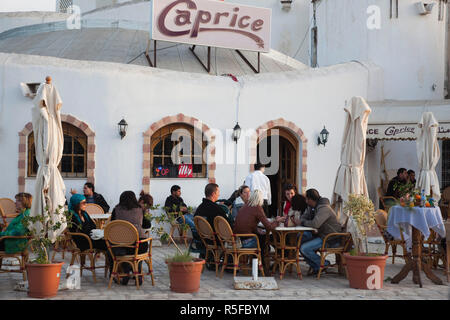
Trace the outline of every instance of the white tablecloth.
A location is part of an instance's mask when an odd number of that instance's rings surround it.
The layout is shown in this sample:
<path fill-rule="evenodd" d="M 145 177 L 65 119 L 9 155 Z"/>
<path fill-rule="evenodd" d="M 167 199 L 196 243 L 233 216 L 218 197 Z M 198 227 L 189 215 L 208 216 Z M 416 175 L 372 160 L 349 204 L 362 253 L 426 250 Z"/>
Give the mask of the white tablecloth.
<path fill-rule="evenodd" d="M 317 229 L 309 227 L 299 226 L 295 226 L 297 227 L 276 227 L 275 230 L 278 231 L 317 231 Z"/>
<path fill-rule="evenodd" d="M 111 217 L 111 214 L 107 213 L 103 214 L 99 213 L 101 214 L 90 214 L 91 219 L 105 219 L 105 220 Z"/>
<path fill-rule="evenodd" d="M 387 230 L 395 239 L 400 239 L 400 227 L 402 227 L 404 238 L 407 244 L 407 248 L 409 249 L 411 245 L 411 235 L 412 231 L 411 226 L 413 226 L 417 229 L 424 235 L 425 239 L 430 236 L 430 229 L 432 229 L 438 233 L 441 237 L 445 237 L 445 227 L 442 218 L 441 212 L 439 207 L 417 207 L 409 208 L 396 205 L 390 208 Z"/>

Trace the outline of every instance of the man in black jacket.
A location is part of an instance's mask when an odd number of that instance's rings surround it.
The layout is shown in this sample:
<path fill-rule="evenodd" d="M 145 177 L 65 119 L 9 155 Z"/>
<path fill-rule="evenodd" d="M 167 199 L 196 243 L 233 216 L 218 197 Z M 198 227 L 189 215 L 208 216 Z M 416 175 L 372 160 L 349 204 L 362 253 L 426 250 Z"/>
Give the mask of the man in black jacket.
<path fill-rule="evenodd" d="M 181 187 L 177 185 L 173 185 L 170 190 L 171 194 L 171 195 L 166 198 L 165 204 L 164 206 L 168 212 L 175 212 L 173 211 L 187 213 L 187 207 L 184 201 L 181 197 Z"/>
<path fill-rule="evenodd" d="M 86 202 L 89 203 L 94 203 L 102 207 L 102 208 L 105 213 L 109 212 L 110 207 L 102 195 L 95 192 L 95 188 L 93 184 L 89 182 L 88 182 L 84 184 L 83 191 L 84 195 L 86 198 Z M 71 194 L 75 194 L 78 192 L 75 190 L 71 189 Z"/>
<path fill-rule="evenodd" d="M 215 203 L 218 199 L 220 195 L 220 191 L 218 185 L 214 183 L 209 183 L 205 188 L 205 198 L 203 198 L 202 203 L 198 206 L 194 216 L 201 216 L 205 218 L 209 222 L 214 230 L 214 218 L 217 216 L 221 216 L 227 219 L 225 212 L 221 208 L 220 206 Z"/>

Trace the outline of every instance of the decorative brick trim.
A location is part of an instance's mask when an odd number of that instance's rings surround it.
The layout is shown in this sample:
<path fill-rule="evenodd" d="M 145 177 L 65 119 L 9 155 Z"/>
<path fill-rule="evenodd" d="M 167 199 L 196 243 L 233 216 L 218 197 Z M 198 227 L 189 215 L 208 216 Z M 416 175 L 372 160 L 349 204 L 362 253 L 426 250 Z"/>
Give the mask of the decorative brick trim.
<path fill-rule="evenodd" d="M 86 152 L 87 156 L 87 182 L 95 183 L 95 152 L 96 148 L 94 139 L 95 135 L 94 131 L 90 128 L 88 124 L 78 119 L 71 115 L 65 114 L 61 114 L 61 121 L 72 125 L 78 128 L 86 134 L 87 138 L 87 148 Z M 19 157 L 18 166 L 19 170 L 18 181 L 18 186 L 19 192 L 25 192 L 25 184 L 26 170 L 25 159 L 27 159 L 27 151 L 28 153 L 27 144 L 27 140 L 28 136 L 33 130 L 32 122 L 28 122 L 25 126 L 23 130 L 18 133 L 19 137 Z"/>
<path fill-rule="evenodd" d="M 297 137 L 298 140 L 302 142 L 301 160 L 299 161 L 298 168 L 302 168 L 300 179 L 302 182 L 302 193 L 306 193 L 307 179 L 306 181 L 307 163 L 307 143 L 308 141 L 304 134 L 302 130 L 293 123 L 282 118 L 277 119 L 269 121 L 265 123 L 258 127 L 252 141 L 255 141 L 251 144 L 250 155 L 256 162 L 257 146 L 258 138 L 262 136 L 266 130 L 278 127 L 286 129 Z M 250 167 L 250 171 L 253 171 L 253 166 L 251 163 Z"/>
<path fill-rule="evenodd" d="M 207 175 L 208 181 L 214 183 L 215 181 L 215 171 L 216 165 L 214 156 L 215 154 L 215 145 L 214 147 L 215 137 L 211 129 L 196 118 L 184 115 L 183 113 L 176 114 L 178 115 L 167 116 L 152 124 L 150 126 L 143 134 L 144 140 L 142 149 L 144 154 L 143 167 L 142 189 L 148 194 L 150 191 L 150 181 L 151 173 L 150 162 L 146 156 L 147 152 L 149 155 L 151 151 L 151 137 L 156 131 L 165 126 L 176 123 L 182 123 L 190 125 L 199 130 L 202 131 L 208 142 L 208 156 Z"/>

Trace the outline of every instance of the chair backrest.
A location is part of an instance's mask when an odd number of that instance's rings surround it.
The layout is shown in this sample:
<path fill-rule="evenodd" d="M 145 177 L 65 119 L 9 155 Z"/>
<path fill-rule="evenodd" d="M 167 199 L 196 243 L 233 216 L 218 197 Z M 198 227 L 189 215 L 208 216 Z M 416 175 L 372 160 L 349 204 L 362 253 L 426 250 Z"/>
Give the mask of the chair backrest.
<path fill-rule="evenodd" d="M 0 198 L 0 215 L 4 225 L 7 226 L 8 224 L 7 216 L 11 217 L 12 216 L 17 214 L 16 211 L 16 206 L 14 201 L 8 198 Z"/>
<path fill-rule="evenodd" d="M 94 214 L 103 214 L 105 213 L 102 207 L 94 203 L 87 203 L 86 206 L 86 211 L 89 215 Z"/>
<path fill-rule="evenodd" d="M 381 209 L 380 209 L 376 211 L 376 212 L 375 218 L 377 225 L 382 226 L 386 226 L 387 224 L 387 216 L 388 216 L 386 211 Z"/>
<path fill-rule="evenodd" d="M 124 220 L 114 220 L 106 225 L 104 232 L 104 239 L 112 245 L 110 246 L 119 247 L 134 247 L 137 240 L 139 240 L 139 234 L 135 226 L 129 222 Z"/>
<path fill-rule="evenodd" d="M 224 244 L 224 242 L 233 244 L 234 247 L 235 245 L 235 240 L 234 242 L 233 232 L 227 220 L 224 218 L 220 216 L 216 216 L 214 219 L 214 228 L 216 232 L 221 243 Z"/>
<path fill-rule="evenodd" d="M 208 221 L 204 218 L 200 216 L 195 216 L 194 219 L 194 223 L 196 227 L 197 232 L 200 236 L 200 237 L 215 241 L 215 236 L 214 231 Z"/>
<path fill-rule="evenodd" d="M 14 201 L 8 198 L 0 198 L 0 206 L 3 211 L 5 215 L 12 215 L 16 214 L 16 206 Z"/>
<path fill-rule="evenodd" d="M 441 199 L 445 202 L 450 202 L 450 186 L 446 187 L 443 191 L 441 195 Z"/>

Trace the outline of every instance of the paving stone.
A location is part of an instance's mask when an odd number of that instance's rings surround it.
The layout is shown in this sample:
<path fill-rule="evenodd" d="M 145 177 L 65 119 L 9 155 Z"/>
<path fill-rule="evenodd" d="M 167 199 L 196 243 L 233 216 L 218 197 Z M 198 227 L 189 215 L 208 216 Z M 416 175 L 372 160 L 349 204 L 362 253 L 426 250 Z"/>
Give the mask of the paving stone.
<path fill-rule="evenodd" d="M 170 291 L 170 282 L 167 267 L 163 260 L 176 250 L 172 247 L 163 246 L 153 248 L 153 265 L 155 280 L 155 285 L 151 286 L 151 278 L 147 275 L 141 289 L 137 290 L 132 280 L 127 287 L 114 284 L 108 289 L 108 279 L 104 278 L 102 272 L 98 273 L 97 283 L 94 283 L 91 272 L 85 272 L 82 277 L 81 290 L 68 290 L 60 291 L 52 300 L 151 300 L 221 300 L 225 299 L 238 301 L 251 300 L 327 300 L 331 299 L 344 300 L 436 300 L 449 299 L 449 285 L 441 270 L 434 271 L 444 282 L 444 286 L 437 286 L 423 276 L 423 289 L 413 283 L 411 274 L 398 284 L 383 282 L 383 289 L 377 290 L 359 290 L 350 288 L 348 281 L 345 277 L 330 274 L 326 274 L 319 280 L 313 277 L 305 276 L 308 267 L 302 263 L 303 280 L 299 280 L 295 277 L 285 277 L 282 281 L 275 277 L 279 290 L 270 291 L 262 290 L 233 290 L 233 275 L 225 272 L 222 278 L 216 277 L 214 271 L 204 270 L 202 274 L 200 290 L 196 293 L 190 294 L 181 294 Z M 25 292 L 14 291 L 15 284 L 23 279 L 20 274 L 0 273 L 0 300 L 40 300 L 29 298 Z M 392 277 L 400 271 L 405 262 L 400 259 L 393 265 L 389 262 L 386 266 L 385 274 Z M 65 260 L 67 266 L 70 261 L 70 254 L 66 254 Z M 66 266 L 61 274 L 64 280 Z M 104 262 L 100 259 L 99 263 Z"/>

